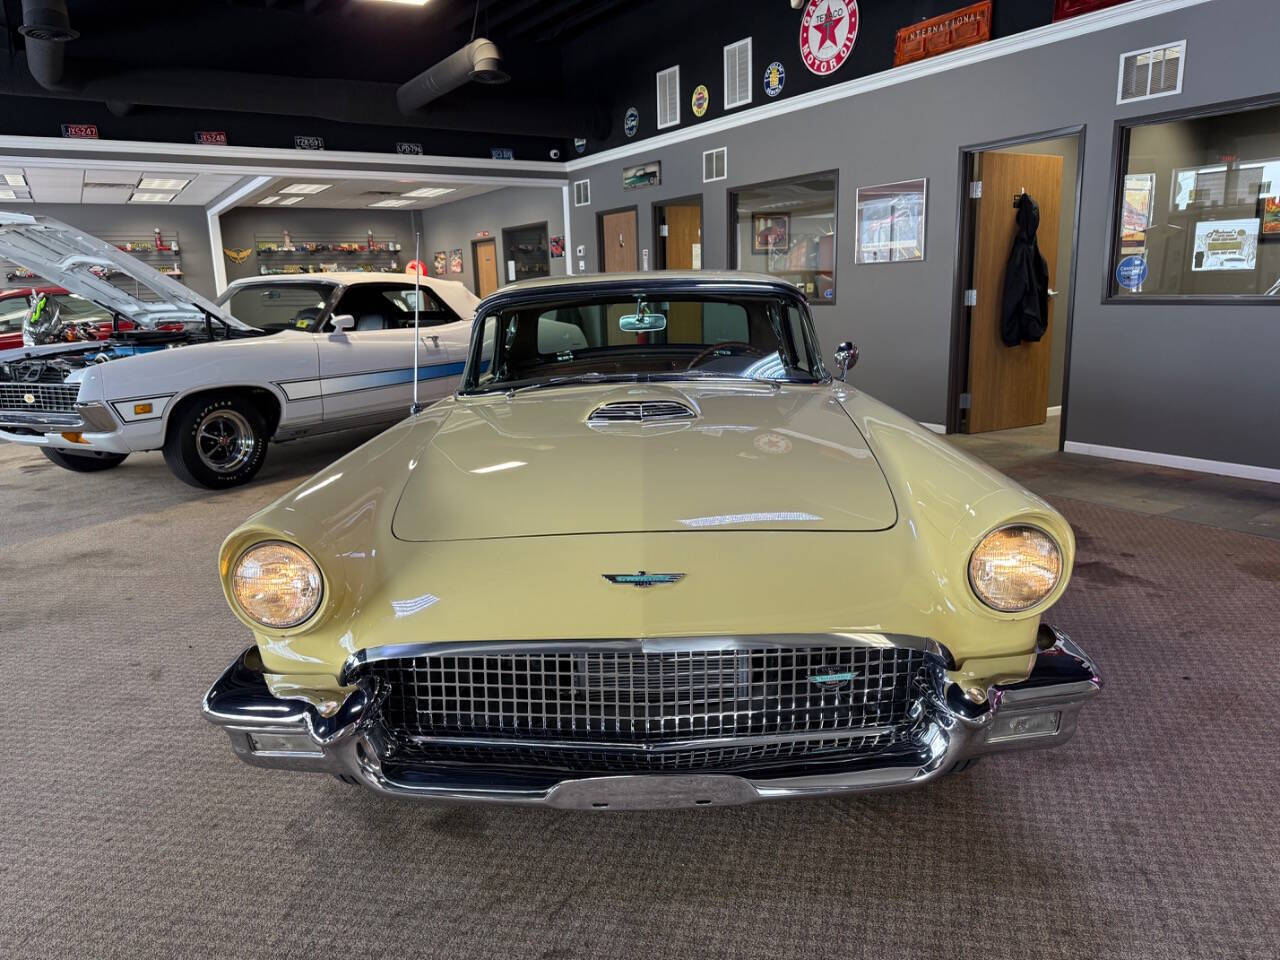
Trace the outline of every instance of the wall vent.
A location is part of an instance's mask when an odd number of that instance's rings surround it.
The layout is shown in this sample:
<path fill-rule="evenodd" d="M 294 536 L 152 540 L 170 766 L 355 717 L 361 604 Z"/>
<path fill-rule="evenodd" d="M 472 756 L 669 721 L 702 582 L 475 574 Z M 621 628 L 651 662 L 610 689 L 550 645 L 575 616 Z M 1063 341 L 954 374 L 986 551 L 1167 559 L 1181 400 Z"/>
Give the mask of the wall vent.
<path fill-rule="evenodd" d="M 574 206 L 585 206 L 590 205 L 591 200 L 590 195 L 590 179 L 575 181 L 573 185 Z"/>
<path fill-rule="evenodd" d="M 657 130 L 679 125 L 680 119 L 679 66 L 674 66 L 656 73 L 656 104 Z"/>
<path fill-rule="evenodd" d="M 703 183 L 727 179 L 727 147 L 722 147 L 703 152 Z"/>
<path fill-rule="evenodd" d="M 751 102 L 753 90 L 752 79 L 752 41 L 750 37 L 724 47 L 724 106 L 726 110 L 746 105 Z"/>
<path fill-rule="evenodd" d="M 1172 95 L 1181 93 L 1186 47 L 1186 40 L 1122 54 L 1120 58 L 1117 98 L 1118 104 Z"/>

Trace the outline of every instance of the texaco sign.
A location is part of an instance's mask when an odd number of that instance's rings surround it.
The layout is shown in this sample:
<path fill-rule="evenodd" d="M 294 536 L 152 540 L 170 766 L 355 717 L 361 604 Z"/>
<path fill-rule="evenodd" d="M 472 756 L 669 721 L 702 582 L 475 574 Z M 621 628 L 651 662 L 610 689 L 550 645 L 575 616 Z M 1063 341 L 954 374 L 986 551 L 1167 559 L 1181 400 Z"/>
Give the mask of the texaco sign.
<path fill-rule="evenodd" d="M 800 35 L 800 49 L 803 62 L 812 73 L 825 76 L 833 73 L 848 59 L 857 38 L 859 15 L 856 0 L 809 0 L 802 19 Z"/>

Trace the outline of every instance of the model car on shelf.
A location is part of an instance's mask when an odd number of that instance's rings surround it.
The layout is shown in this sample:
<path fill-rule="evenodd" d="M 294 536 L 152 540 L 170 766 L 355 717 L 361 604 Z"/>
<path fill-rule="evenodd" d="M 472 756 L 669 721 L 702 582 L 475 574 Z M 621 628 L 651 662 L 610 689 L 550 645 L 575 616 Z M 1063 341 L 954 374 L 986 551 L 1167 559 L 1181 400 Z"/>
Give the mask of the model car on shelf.
<path fill-rule="evenodd" d="M 843 343 L 828 374 L 802 292 L 776 279 L 754 275 L 662 272 L 515 283 L 480 304 L 461 389 L 334 463 L 232 532 L 219 555 L 225 595 L 255 640 L 211 686 L 202 708 L 250 765 L 322 772 L 395 796 L 603 809 L 725 804 L 911 786 L 957 771 L 988 753 L 1059 745 L 1073 735 L 1079 710 L 1101 688 L 1097 668 L 1071 640 L 1041 618 L 1066 589 L 1074 554 L 1073 532 L 1052 506 L 843 380 L 857 351 Z"/>
<path fill-rule="evenodd" d="M 220 489 L 250 481 L 263 464 L 269 442 L 368 425 L 389 424 L 406 415 L 412 397 L 415 311 L 421 328 L 416 357 L 422 398 L 434 399 L 453 391 L 462 369 L 476 298 L 459 283 L 423 278 L 417 291 L 414 278 L 404 274 L 342 273 L 239 279 L 214 303 L 114 247 L 68 225 L 43 217 L 0 211 L 0 255 L 24 265 L 100 310 L 113 327 L 105 342 L 69 337 L 54 323 L 41 343 L 0 352 L 0 439 L 38 447 L 54 463 L 75 471 L 97 471 L 118 465 L 132 452 L 161 449 L 172 472 L 189 483 Z M 108 280 L 107 273 L 128 275 L 128 290 Z"/>

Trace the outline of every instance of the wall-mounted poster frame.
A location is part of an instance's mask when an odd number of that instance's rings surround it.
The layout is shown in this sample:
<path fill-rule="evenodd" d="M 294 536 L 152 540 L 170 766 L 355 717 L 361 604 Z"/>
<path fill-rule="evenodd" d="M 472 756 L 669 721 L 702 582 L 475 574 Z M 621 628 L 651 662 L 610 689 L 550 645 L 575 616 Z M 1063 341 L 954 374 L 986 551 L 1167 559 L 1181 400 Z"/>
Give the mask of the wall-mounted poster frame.
<path fill-rule="evenodd" d="M 785 213 L 757 213 L 752 213 L 751 252 L 755 254 L 786 254 L 790 248 L 790 215 Z"/>
<path fill-rule="evenodd" d="M 855 263 L 877 263 L 923 261 L 925 257 L 925 236 L 927 205 L 927 179 L 920 178 L 891 183 L 857 188 L 856 197 Z"/>

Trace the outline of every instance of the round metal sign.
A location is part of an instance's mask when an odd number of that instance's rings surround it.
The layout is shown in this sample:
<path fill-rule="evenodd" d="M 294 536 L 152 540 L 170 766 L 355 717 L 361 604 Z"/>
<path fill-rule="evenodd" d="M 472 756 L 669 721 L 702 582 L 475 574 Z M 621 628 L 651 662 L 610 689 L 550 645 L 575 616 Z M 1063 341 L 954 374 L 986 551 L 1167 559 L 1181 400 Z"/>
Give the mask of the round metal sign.
<path fill-rule="evenodd" d="M 833 73 L 848 59 L 856 41 L 859 24 L 859 13 L 856 0 L 809 0 L 802 18 L 800 34 L 800 48 L 802 60 L 811 72 L 823 76 Z"/>
<path fill-rule="evenodd" d="M 638 131 L 639 115 L 638 109 L 634 106 L 628 108 L 624 116 L 624 133 L 629 138 L 634 137 Z"/>
<path fill-rule="evenodd" d="M 704 85 L 699 85 L 694 89 L 691 103 L 692 111 L 696 117 L 701 117 L 705 115 L 708 109 L 710 100 L 708 88 Z"/>
<path fill-rule="evenodd" d="M 774 61 L 766 69 L 763 82 L 764 92 L 771 98 L 777 97 L 781 92 L 785 84 L 786 75 L 784 66 L 779 61 Z"/>

